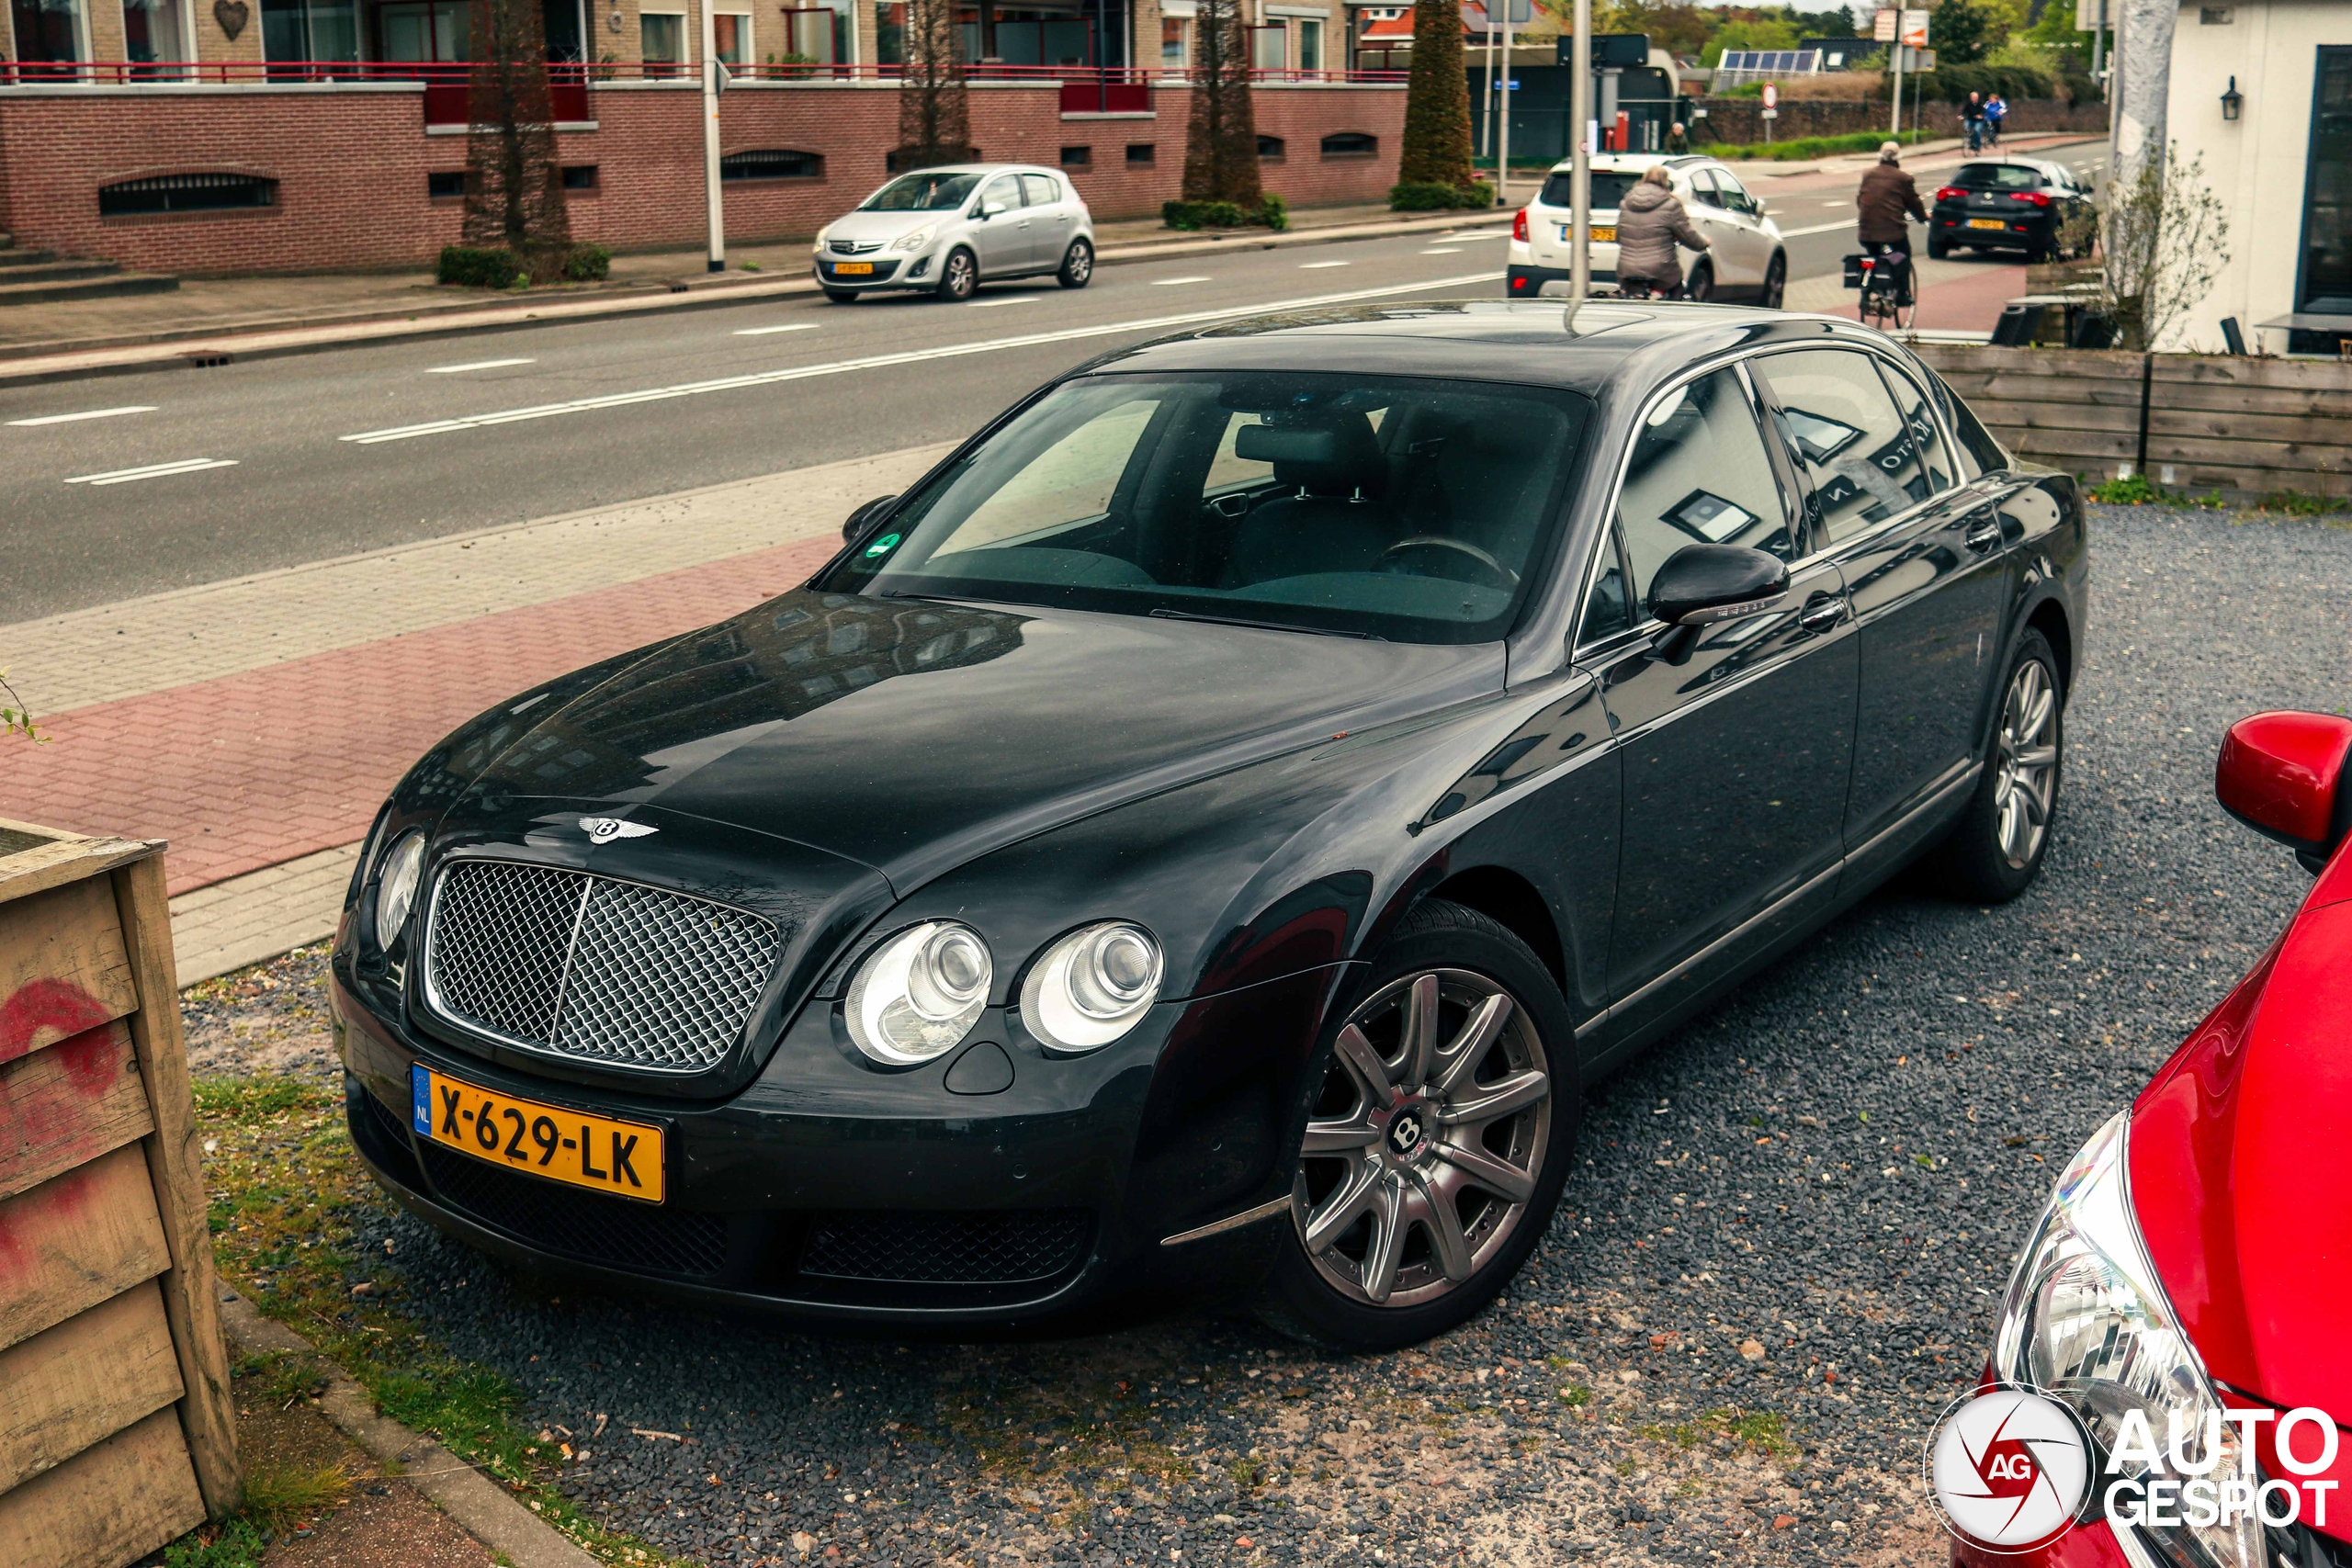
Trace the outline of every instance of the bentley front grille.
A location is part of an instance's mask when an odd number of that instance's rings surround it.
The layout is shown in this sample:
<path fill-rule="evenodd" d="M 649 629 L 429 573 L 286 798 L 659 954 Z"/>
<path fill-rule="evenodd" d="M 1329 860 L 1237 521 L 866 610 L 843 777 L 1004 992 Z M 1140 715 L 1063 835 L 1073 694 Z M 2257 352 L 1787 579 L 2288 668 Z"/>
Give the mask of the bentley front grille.
<path fill-rule="evenodd" d="M 441 873 L 429 912 L 424 972 L 427 1005 L 451 1022 L 513 1045 L 644 1072 L 690 1073 L 707 1069 L 722 1060 L 740 1036 L 778 956 L 782 942 L 775 927 L 757 916 L 692 897 L 563 869 L 478 860 L 456 862 Z"/>

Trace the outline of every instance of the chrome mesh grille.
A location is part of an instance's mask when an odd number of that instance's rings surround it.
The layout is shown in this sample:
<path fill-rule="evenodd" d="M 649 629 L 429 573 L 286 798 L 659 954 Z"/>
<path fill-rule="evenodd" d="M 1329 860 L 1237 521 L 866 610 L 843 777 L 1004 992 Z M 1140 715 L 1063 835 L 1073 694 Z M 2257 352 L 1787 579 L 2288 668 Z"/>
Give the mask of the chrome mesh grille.
<path fill-rule="evenodd" d="M 431 909 L 426 957 L 426 997 L 434 1010 L 455 1022 L 514 1043 L 620 1067 L 673 1072 L 702 1071 L 721 1060 L 740 1035 L 782 947 L 775 926 L 756 916 L 690 897 L 566 870 L 493 861 L 461 861 L 442 872 Z"/>

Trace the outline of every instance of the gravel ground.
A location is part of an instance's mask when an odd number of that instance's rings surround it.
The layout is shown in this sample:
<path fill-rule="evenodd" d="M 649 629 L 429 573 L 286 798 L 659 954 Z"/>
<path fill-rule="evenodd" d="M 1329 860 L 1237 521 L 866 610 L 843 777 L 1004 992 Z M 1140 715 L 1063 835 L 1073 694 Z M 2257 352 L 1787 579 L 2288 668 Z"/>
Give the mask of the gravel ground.
<path fill-rule="evenodd" d="M 2068 778 L 2047 874 L 2024 899 L 1989 911 L 1891 887 L 1600 1090 L 1589 1114 L 1585 1166 L 1528 1273 L 1477 1323 L 1414 1352 L 1353 1359 L 1319 1357 L 1245 1325 L 1185 1320 L 1080 1341 L 968 1348 L 831 1340 L 523 1282 L 402 1218 L 370 1219 L 366 1251 L 392 1241 L 414 1310 L 457 1350 L 505 1368 L 529 1393 L 531 1416 L 578 1453 L 570 1488 L 600 1517 L 704 1562 L 1933 1562 L 1945 1550 L 1916 1489 L 1919 1445 L 1933 1416 L 1975 1372 L 2011 1258 L 2066 1155 L 2135 1090 L 2278 929 L 2309 883 L 2286 853 L 2226 821 L 2210 798 L 2211 756 L 2227 722 L 2263 706 L 2344 707 L 2352 614 L 2352 532 L 2166 509 L 2098 509 L 2089 657 L 2069 712 Z"/>

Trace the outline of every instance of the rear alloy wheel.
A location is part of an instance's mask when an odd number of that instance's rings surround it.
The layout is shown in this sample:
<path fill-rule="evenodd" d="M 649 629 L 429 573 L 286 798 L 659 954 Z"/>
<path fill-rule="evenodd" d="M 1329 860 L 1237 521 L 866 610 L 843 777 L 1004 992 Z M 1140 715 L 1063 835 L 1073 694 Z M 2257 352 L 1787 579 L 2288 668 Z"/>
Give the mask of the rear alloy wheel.
<path fill-rule="evenodd" d="M 967 301 L 976 291 L 978 276 L 977 259 L 970 251 L 959 247 L 949 252 L 943 263 L 941 275 L 935 288 L 937 298 L 951 302 Z"/>
<path fill-rule="evenodd" d="M 2034 881 L 2041 866 L 2057 806 L 2063 772 L 2064 698 L 2054 655 L 2041 632 L 2029 630 L 2022 637 L 2008 671 L 1996 728 L 1978 784 L 1966 811 L 1939 852 L 1941 878 L 1955 895 L 1973 902 L 1994 903 L 2014 898 Z"/>
<path fill-rule="evenodd" d="M 1339 1029 L 1307 1115 L 1293 1198 L 1293 1222 L 1260 1310 L 1278 1329 L 1350 1351 L 1385 1348 L 1426 1339 L 1464 1321 L 1501 1290 L 1542 1235 L 1566 1175 L 1581 1101 L 1570 1026 L 1555 983 L 1525 944 L 1484 914 L 1434 900 L 1410 914 L 1375 962 L 1372 990 Z"/>
<path fill-rule="evenodd" d="M 1768 266 L 1758 301 L 1765 309 L 1778 310 L 1782 308 L 1785 291 L 1787 264 L 1784 254 L 1776 252 Z"/>
<path fill-rule="evenodd" d="M 1702 260 L 1692 268 L 1685 287 L 1685 297 L 1693 301 L 1706 301 L 1712 298 L 1714 288 L 1714 276 L 1711 263 Z"/>
<path fill-rule="evenodd" d="M 1072 241 L 1057 274 L 1057 281 L 1065 288 L 1076 289 L 1085 288 L 1091 280 L 1095 263 L 1093 247 L 1086 239 L 1079 238 Z"/>

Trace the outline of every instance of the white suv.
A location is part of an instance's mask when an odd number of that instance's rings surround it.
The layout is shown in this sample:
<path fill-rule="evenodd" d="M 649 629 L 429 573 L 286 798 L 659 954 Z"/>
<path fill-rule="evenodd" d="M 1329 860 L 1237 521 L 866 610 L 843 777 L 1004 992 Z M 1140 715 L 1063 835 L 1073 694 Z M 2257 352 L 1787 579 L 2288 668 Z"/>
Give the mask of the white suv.
<path fill-rule="evenodd" d="M 1788 273 L 1781 232 L 1726 165 L 1707 157 L 1624 153 L 1596 155 L 1591 164 L 1591 280 L 1598 288 L 1615 284 L 1617 260 L 1615 227 L 1621 197 L 1654 165 L 1667 168 L 1674 192 L 1710 248 L 1704 254 L 1684 254 L 1687 293 L 1691 299 L 1749 299 L 1773 309 L 1781 307 Z M 1555 283 L 1564 292 L 1570 280 L 1572 163 L 1564 161 L 1554 167 L 1537 197 L 1517 215 L 1509 251 L 1507 294 L 1513 299 L 1536 298 Z"/>

